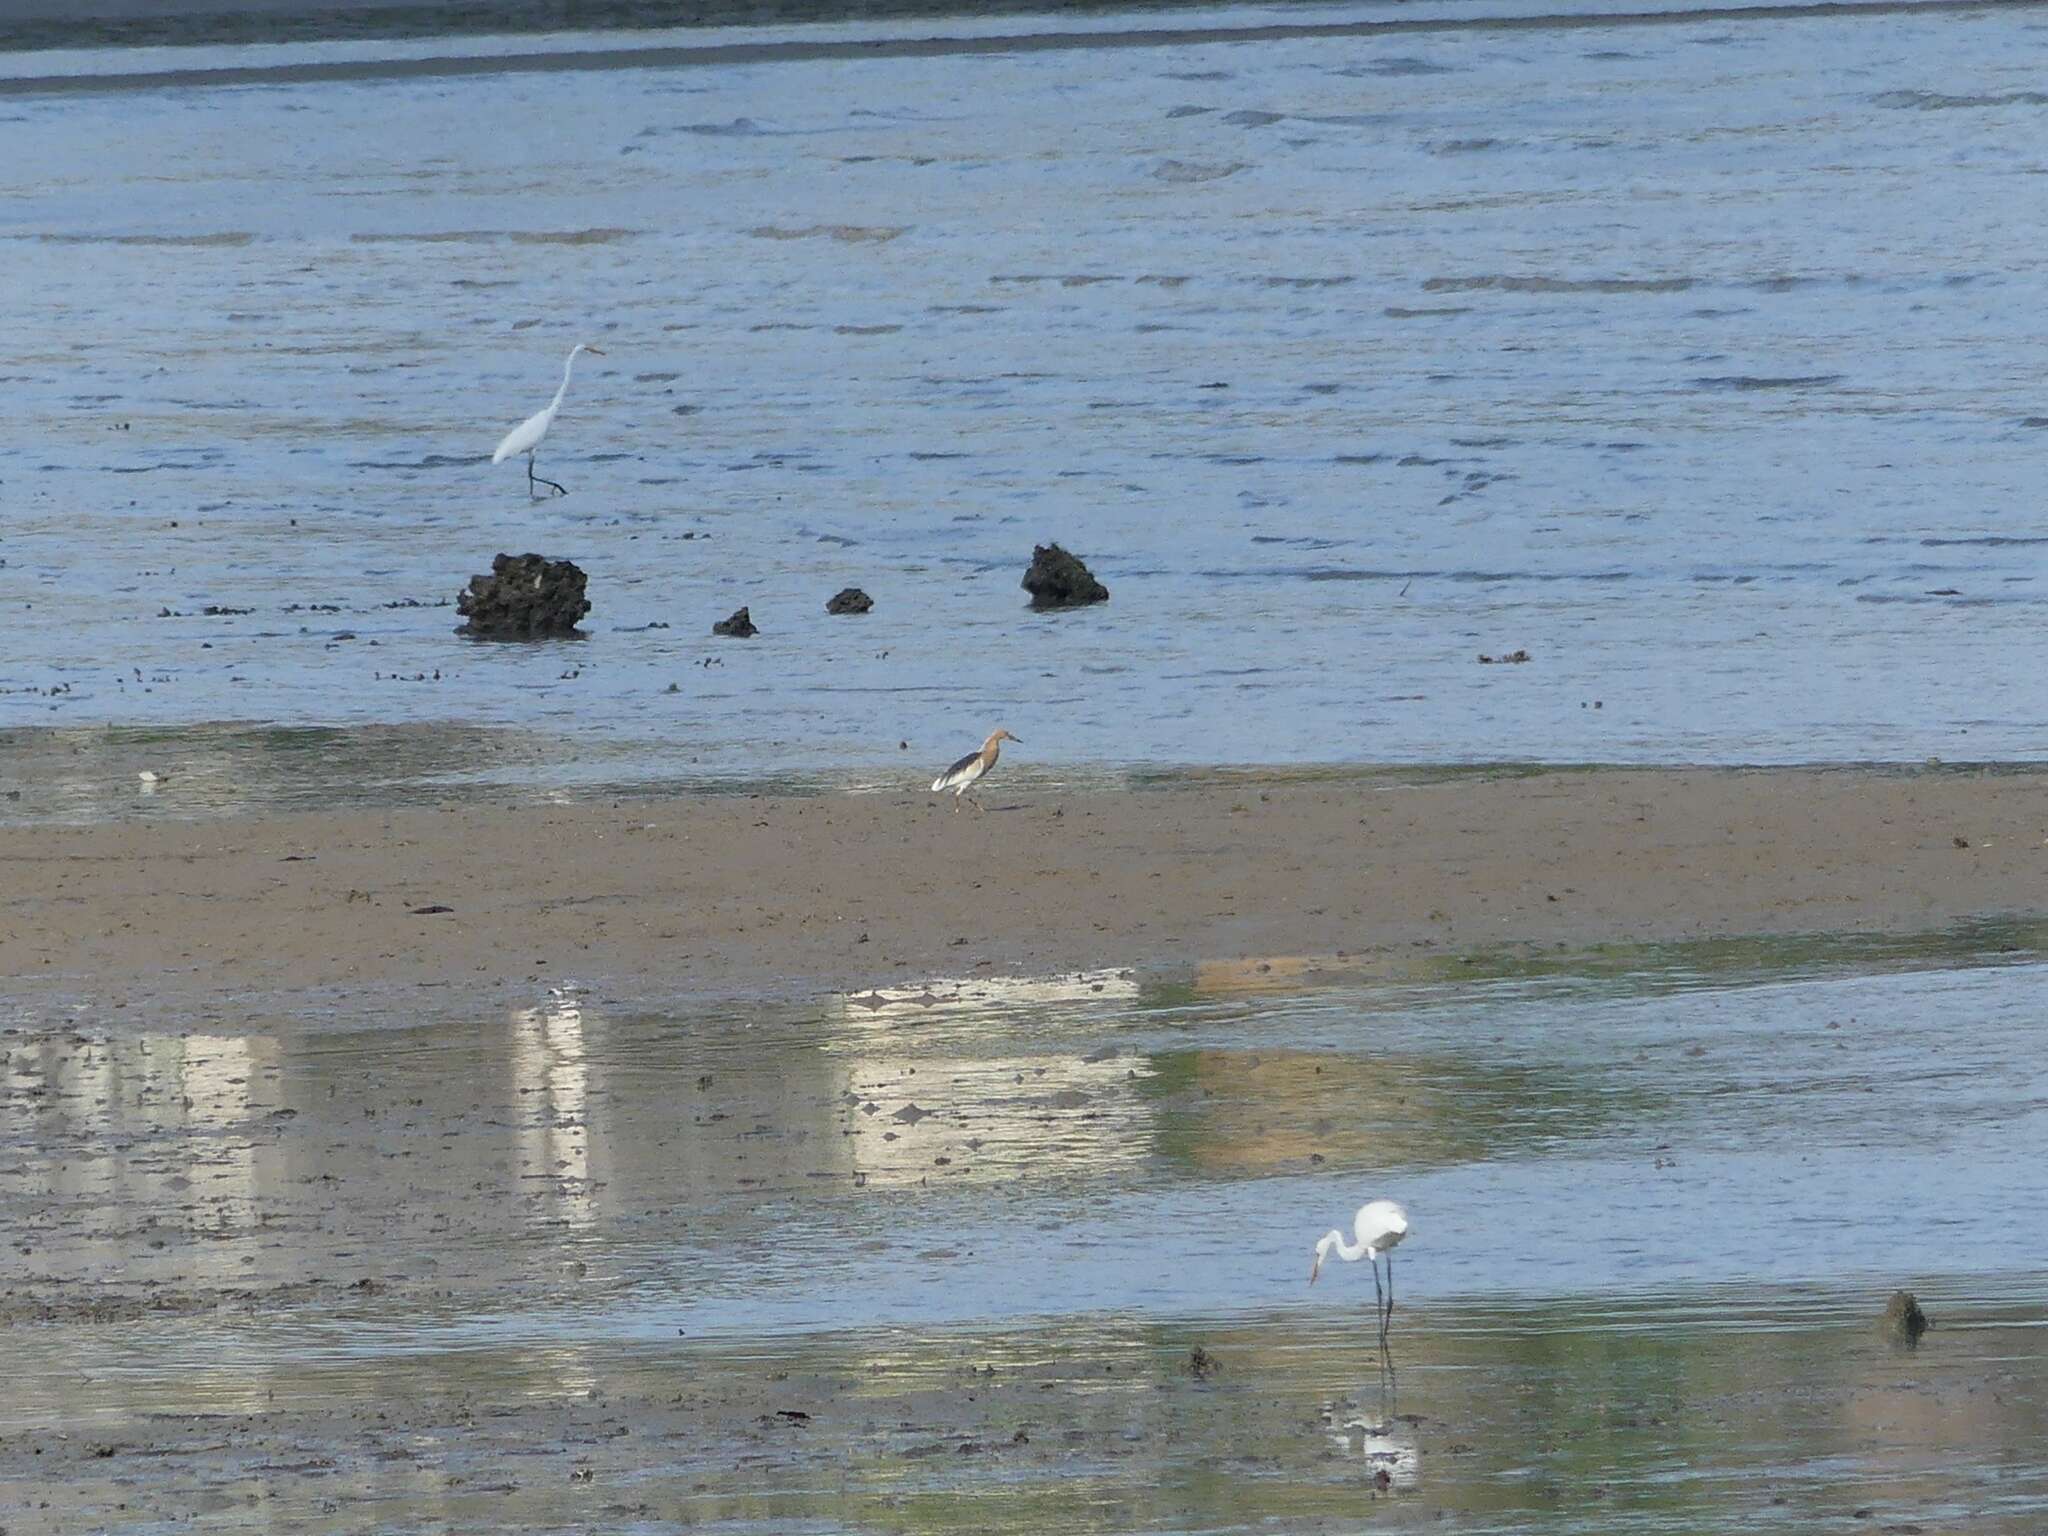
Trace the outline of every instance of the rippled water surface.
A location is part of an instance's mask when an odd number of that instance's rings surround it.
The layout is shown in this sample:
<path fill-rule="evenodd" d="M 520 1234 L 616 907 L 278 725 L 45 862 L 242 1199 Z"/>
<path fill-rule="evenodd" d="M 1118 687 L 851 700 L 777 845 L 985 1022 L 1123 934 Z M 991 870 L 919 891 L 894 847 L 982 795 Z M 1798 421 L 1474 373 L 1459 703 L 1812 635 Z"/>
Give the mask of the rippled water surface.
<path fill-rule="evenodd" d="M 641 777 L 743 778 L 801 768 L 903 773 L 901 742 L 942 763 L 1000 718 L 1042 763 L 2001 757 L 2033 752 L 2048 700 L 2032 656 L 2041 621 L 2042 277 L 2031 207 L 2043 168 L 2037 12 L 1484 29 L 1216 44 L 588 68 L 459 76 L 18 93 L 0 98 L 7 428 L 0 441 L 1 726 L 406 725 L 453 722 L 535 743 L 496 771 L 544 783 L 626 763 Z M 588 640 L 532 649 L 460 644 L 449 599 L 500 548 L 572 556 L 592 574 Z M 548 398 L 572 340 L 596 340 L 541 460 L 570 496 L 530 503 L 518 467 L 484 462 L 499 434 Z M 1033 617 L 1017 584 L 1035 542 L 1057 538 L 1085 556 L 1114 593 L 1106 607 Z M 827 620 L 823 601 L 847 583 L 874 594 L 872 615 Z M 745 603 L 761 637 L 714 643 L 709 623 Z M 186 63 L 246 62 L 249 50 L 199 50 Z"/>

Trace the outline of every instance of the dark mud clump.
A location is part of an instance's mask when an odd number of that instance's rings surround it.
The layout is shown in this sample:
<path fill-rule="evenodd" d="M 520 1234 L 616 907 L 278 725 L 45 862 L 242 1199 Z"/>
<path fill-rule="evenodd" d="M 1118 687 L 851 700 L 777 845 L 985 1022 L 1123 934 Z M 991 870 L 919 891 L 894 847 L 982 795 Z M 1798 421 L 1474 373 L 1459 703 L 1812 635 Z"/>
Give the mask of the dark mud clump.
<path fill-rule="evenodd" d="M 1082 561 L 1056 544 L 1035 547 L 1031 566 L 1021 584 L 1031 595 L 1031 608 L 1040 610 L 1071 607 L 1107 601 L 1109 590 L 1095 578 Z"/>
<path fill-rule="evenodd" d="M 1888 1336 L 1905 1344 L 1914 1345 L 1930 1325 L 1913 1292 L 1898 1290 L 1893 1293 L 1888 1302 L 1883 1315 L 1882 1326 Z"/>
<path fill-rule="evenodd" d="M 739 638 L 751 638 L 759 632 L 751 620 L 749 609 L 743 606 L 726 619 L 713 623 L 712 632 L 717 635 Z"/>
<path fill-rule="evenodd" d="M 586 597 L 587 573 L 570 561 L 551 561 L 535 553 L 516 556 L 501 553 L 493 559 L 491 573 L 474 575 L 456 601 L 457 612 L 468 621 L 460 633 L 491 639 L 532 639 L 579 636 L 576 625 L 592 608 Z"/>
<path fill-rule="evenodd" d="M 827 601 L 826 610 L 829 615 L 852 614 L 863 614 L 869 612 L 874 604 L 872 598 L 859 588 L 850 587 L 843 589 Z"/>

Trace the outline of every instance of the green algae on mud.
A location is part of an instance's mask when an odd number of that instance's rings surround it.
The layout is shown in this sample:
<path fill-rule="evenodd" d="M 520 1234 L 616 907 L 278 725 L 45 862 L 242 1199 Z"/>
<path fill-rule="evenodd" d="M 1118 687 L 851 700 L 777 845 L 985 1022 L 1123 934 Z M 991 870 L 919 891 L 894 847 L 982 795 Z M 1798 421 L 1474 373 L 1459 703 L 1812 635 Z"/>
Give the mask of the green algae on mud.
<path fill-rule="evenodd" d="M 15 1532 L 141 1531 L 168 1517 L 235 1529 L 252 1514 L 309 1534 L 379 1528 L 473 1530 L 814 1528 L 888 1531 L 1250 1530 L 1336 1519 L 1452 1531 L 1824 1528 L 1862 1518 L 2019 1528 L 2048 1514 L 2048 1403 L 2033 1307 L 2014 1302 L 1969 1307 L 1919 1355 L 1901 1356 L 1837 1303 L 1817 1313 L 1808 1298 L 1749 1295 L 1694 1316 L 1650 1306 L 1619 1318 L 1590 1299 L 1509 1308 L 1439 1309 L 1399 1321 L 1390 1383 L 1356 1307 L 1217 1325 L 1101 1318 L 1048 1330 L 837 1336 L 737 1347 L 672 1340 L 622 1348 L 497 1350 L 396 1360 L 215 1358 L 197 1369 L 87 1376 L 52 1395 L 32 1368 L 0 1444 L 0 1488 Z M 1188 1362 L 1199 1346 L 1214 1366 L 1198 1376 Z"/>

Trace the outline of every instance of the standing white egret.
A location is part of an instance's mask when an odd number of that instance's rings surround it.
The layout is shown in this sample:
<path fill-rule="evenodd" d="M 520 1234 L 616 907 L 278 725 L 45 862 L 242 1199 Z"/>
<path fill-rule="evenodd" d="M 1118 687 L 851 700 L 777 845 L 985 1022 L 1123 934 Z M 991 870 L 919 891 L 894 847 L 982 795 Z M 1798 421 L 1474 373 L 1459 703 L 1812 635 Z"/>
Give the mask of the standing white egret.
<path fill-rule="evenodd" d="M 1001 741 L 1007 740 L 1021 744 L 1021 740 L 1004 729 L 999 729 L 988 736 L 980 749 L 961 758 L 933 781 L 932 791 L 937 793 L 951 788 L 955 795 L 955 813 L 967 790 L 993 768 L 998 759 Z M 977 800 L 977 811 L 982 808 Z"/>
<path fill-rule="evenodd" d="M 1354 1218 L 1354 1243 L 1347 1244 L 1341 1231 L 1333 1229 L 1318 1240 L 1309 1280 L 1313 1285 L 1328 1254 L 1334 1249 L 1339 1258 L 1348 1262 L 1364 1257 L 1372 1261 L 1376 1295 L 1376 1313 L 1382 1350 L 1386 1346 L 1393 1304 L 1391 1250 L 1408 1234 L 1409 1222 L 1405 1207 L 1390 1199 L 1376 1199 L 1360 1207 Z M 1384 1294 L 1380 1286 L 1378 1258 L 1386 1254 L 1387 1276 Z"/>
<path fill-rule="evenodd" d="M 556 482 L 534 475 L 534 453 L 548 432 L 563 402 L 576 356 L 585 351 L 602 357 L 602 349 L 579 342 L 571 350 L 565 362 L 562 381 L 549 405 L 534 414 L 506 434 L 493 453 L 491 461 L 494 466 L 510 456 L 523 453 L 527 461 L 530 496 L 536 496 L 535 484 L 547 484 L 559 495 L 567 495 L 565 488 Z"/>

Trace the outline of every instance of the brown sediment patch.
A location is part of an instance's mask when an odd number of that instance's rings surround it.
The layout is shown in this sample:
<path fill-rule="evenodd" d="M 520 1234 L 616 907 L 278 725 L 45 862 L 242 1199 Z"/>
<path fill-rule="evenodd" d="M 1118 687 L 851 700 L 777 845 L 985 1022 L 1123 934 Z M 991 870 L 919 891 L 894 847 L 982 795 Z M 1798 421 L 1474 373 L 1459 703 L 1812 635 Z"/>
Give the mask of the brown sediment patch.
<path fill-rule="evenodd" d="M 66 997 L 104 1005 L 150 999 L 227 1008 L 236 994 L 447 986 L 449 1007 L 529 994 L 532 982 L 568 975 L 650 994 L 844 992 L 934 974 L 1044 973 L 1107 964 L 1183 965 L 1248 956 L 1411 954 L 1509 944 L 1580 944 L 1842 931 L 1907 934 L 1978 916 L 2042 911 L 2048 772 L 1783 769 L 1554 771 L 1414 782 L 1239 776 L 1149 789 L 1068 793 L 992 778 L 986 815 L 958 818 L 927 794 L 730 797 L 267 816 L 216 821 L 0 828 L 0 970 L 16 1000 Z M 414 913 L 436 903 L 456 911 L 425 920 Z"/>
<path fill-rule="evenodd" d="M 891 242 L 907 232 L 910 226 L 855 226 L 839 224 L 819 224 L 803 227 L 756 226 L 747 232 L 753 237 L 781 241 L 792 241 L 823 237 L 850 244 Z"/>
<path fill-rule="evenodd" d="M 122 234 L 92 234 L 44 233 L 35 237 L 42 242 L 54 244 L 107 244 L 129 246 L 158 246 L 182 248 L 243 247 L 253 243 L 254 235 L 246 231 L 225 231 L 221 232 L 180 235 L 142 233 Z"/>
<path fill-rule="evenodd" d="M 413 232 L 357 232 L 350 236 L 352 243 L 491 243 L 506 241 L 523 244 L 576 245 L 612 243 L 637 236 L 641 231 L 614 227 L 595 227 L 577 230 L 549 231 L 479 229 Z"/>

